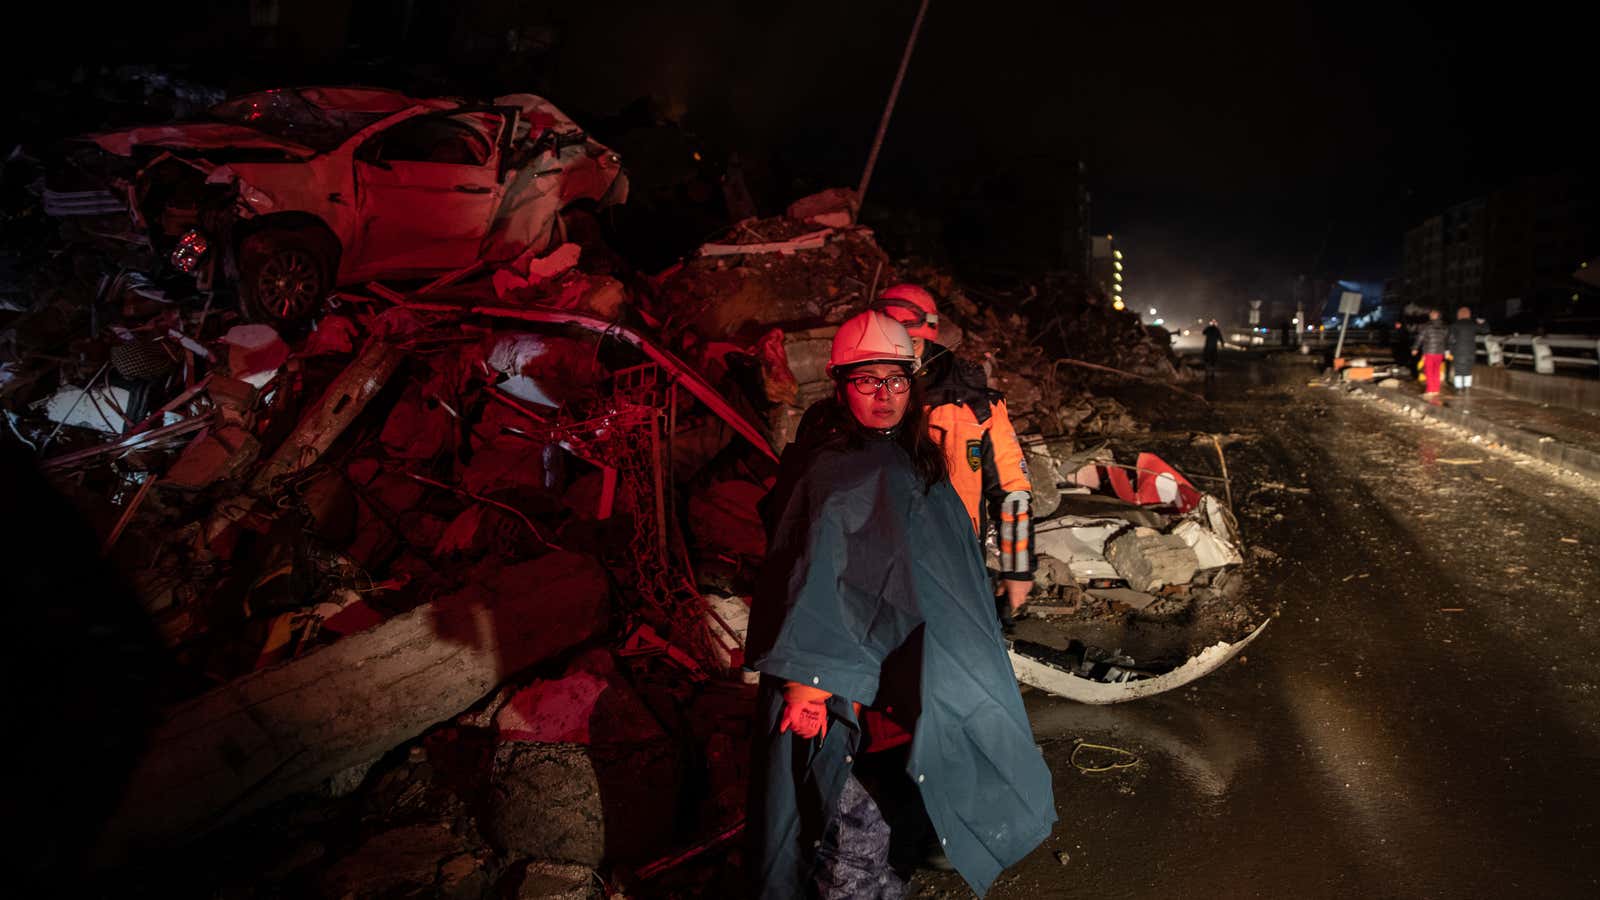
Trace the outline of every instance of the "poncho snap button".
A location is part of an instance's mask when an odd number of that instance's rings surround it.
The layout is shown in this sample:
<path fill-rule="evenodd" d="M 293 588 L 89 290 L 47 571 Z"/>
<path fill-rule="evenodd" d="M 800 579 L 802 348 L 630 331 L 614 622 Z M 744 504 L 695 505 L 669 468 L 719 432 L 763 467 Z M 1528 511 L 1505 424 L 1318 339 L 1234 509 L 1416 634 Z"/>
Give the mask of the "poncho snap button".
<path fill-rule="evenodd" d="M 923 783 L 925 780 L 925 775 L 919 774 L 917 778 L 919 783 Z"/>
<path fill-rule="evenodd" d="M 848 764 L 853 763 L 853 756 L 847 754 L 844 758 L 844 762 Z"/>
<path fill-rule="evenodd" d="M 818 684 L 820 680 L 820 676 L 813 676 L 812 680 L 813 684 Z"/>

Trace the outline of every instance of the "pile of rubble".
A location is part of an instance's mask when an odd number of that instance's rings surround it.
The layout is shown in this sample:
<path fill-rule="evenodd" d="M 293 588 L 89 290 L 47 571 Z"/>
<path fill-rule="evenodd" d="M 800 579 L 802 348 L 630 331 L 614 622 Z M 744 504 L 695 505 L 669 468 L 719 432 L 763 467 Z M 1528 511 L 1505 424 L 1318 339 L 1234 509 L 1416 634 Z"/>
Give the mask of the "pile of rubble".
<path fill-rule="evenodd" d="M 1231 512 L 1220 498 L 1197 490 L 1189 480 L 1155 454 L 1141 452 L 1133 464 L 1118 462 L 1105 444 L 1065 458 L 1051 457 L 1047 443 L 1029 449 L 1034 470 L 1058 479 L 1059 491 L 1044 494 L 1034 535 L 1038 558 L 1035 592 L 1015 630 L 1012 656 L 1021 681 L 1085 703 L 1121 702 L 1170 689 L 1204 675 L 1230 659 L 1259 634 L 1273 615 L 1245 591 L 1246 551 Z"/>
<path fill-rule="evenodd" d="M 92 523 L 179 667 L 163 687 L 167 708 L 94 857 L 104 864 L 192 837 L 310 792 L 358 803 L 362 827 L 343 838 L 306 837 L 261 866 L 309 892 L 370 897 L 399 883 L 460 897 L 495 891 L 587 890 L 590 868 L 652 879 L 698 837 L 714 845 L 736 834 L 742 810 L 750 688 L 739 675 L 748 590 L 766 547 L 755 509 L 804 408 L 831 388 L 822 370 L 833 330 L 886 284 L 922 276 L 951 307 L 944 338 L 959 353 L 986 363 L 1047 472 L 1039 487 L 1062 510 L 1074 508 L 1069 463 L 1093 434 L 1138 432 L 1126 410 L 1055 367 L 1028 297 L 973 300 L 947 278 L 896 267 L 852 218 L 848 191 L 798 203 L 788 216 L 744 222 L 655 278 L 627 280 L 614 260 L 571 243 L 497 267 L 475 266 L 422 285 L 369 284 L 337 289 L 316 321 L 274 326 L 247 321 L 218 294 L 173 295 L 152 284 L 117 248 L 56 245 L 54 262 L 9 285 L 14 301 L 0 320 L 0 397 L 6 440 L 22 444 Z M 1134 318 L 1086 305 L 1062 334 L 1085 328 L 1109 342 L 1084 360 L 1171 376 Z M 1054 556 L 1044 587 L 1065 597 L 1083 558 Z M 1121 572 L 1122 542 L 1154 538 L 1137 531 L 1108 541 L 1104 559 Z M 1145 577 L 1156 614 L 1177 601 Z M 1216 576 L 1187 596 L 1225 590 Z"/>
<path fill-rule="evenodd" d="M 221 304 L 176 302 L 112 266 L 91 295 L 70 280 L 5 317 L 4 439 L 24 446 L 88 517 L 179 666 L 162 687 L 168 707 L 95 856 L 107 863 L 217 827 L 304 791 L 350 792 L 396 747 L 497 745 L 492 763 L 458 767 L 452 790 L 469 796 L 483 843 L 451 866 L 461 878 L 526 878 L 530 863 L 639 864 L 702 832 L 725 830 L 739 819 L 748 691 L 739 676 L 742 601 L 703 596 L 695 564 L 706 559 L 738 579 L 762 553 L 752 495 L 715 487 L 725 470 L 763 480 L 775 455 L 749 411 L 738 374 L 759 369 L 759 350 L 718 348 L 717 386 L 657 343 L 617 280 L 582 270 L 578 247 L 568 244 L 546 257 L 403 293 L 380 283 L 338 292 L 322 317 L 304 329 L 247 322 Z M 731 565 L 686 546 L 680 511 L 706 499 L 751 526 Z M 433 829 L 454 849 L 462 806 L 436 809 L 434 824 L 374 820 L 354 854 L 418 846 L 411 831 Z M 322 854 L 314 864 L 329 891 L 354 866 Z M 651 827 L 617 827 L 617 815 L 649 808 Z M 573 805 L 565 819 L 553 811 L 562 795 Z M 702 713 L 719 703 L 739 714 Z"/>

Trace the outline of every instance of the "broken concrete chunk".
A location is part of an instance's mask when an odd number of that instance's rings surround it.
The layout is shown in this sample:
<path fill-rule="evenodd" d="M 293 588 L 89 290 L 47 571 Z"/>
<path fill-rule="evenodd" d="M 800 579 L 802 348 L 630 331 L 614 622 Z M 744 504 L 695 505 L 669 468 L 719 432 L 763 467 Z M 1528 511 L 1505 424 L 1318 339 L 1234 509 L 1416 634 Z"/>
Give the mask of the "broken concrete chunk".
<path fill-rule="evenodd" d="M 678 764 L 670 739 L 626 747 L 590 748 L 573 744 L 502 743 L 494 756 L 485 812 L 479 821 L 487 836 L 503 853 L 596 866 L 603 859 L 618 862 L 640 861 L 670 842 L 678 791 Z"/>
<path fill-rule="evenodd" d="M 229 370 L 235 378 L 256 383 L 252 376 L 262 373 L 275 372 L 290 356 L 290 347 L 271 326 L 260 324 L 235 325 L 220 339 L 228 348 Z"/>
<path fill-rule="evenodd" d="M 826 366 L 831 347 L 832 336 L 838 329 L 834 327 L 824 327 L 798 332 L 790 332 L 785 335 L 784 348 L 788 367 L 800 386 L 828 382 Z"/>
<path fill-rule="evenodd" d="M 847 188 L 832 188 L 804 197 L 791 204 L 787 210 L 788 218 L 810 222 L 825 226 L 843 228 L 852 224 L 857 206 L 856 192 Z"/>
<path fill-rule="evenodd" d="M 590 900 L 594 895 L 595 878 L 588 866 L 544 861 L 534 861 L 527 865 L 516 896 L 518 900 Z"/>
<path fill-rule="evenodd" d="M 543 257 L 537 256 L 531 248 L 502 269 L 495 272 L 492 278 L 493 289 L 498 297 L 505 298 L 514 293 L 537 287 L 567 272 L 578 263 L 582 250 L 578 244 L 569 242 L 563 244 Z"/>
<path fill-rule="evenodd" d="M 1114 534 L 1126 528 L 1126 523 L 1119 519 L 1096 519 L 1084 517 L 1066 517 L 1041 524 L 1035 534 L 1035 546 L 1038 554 L 1051 557 L 1066 564 L 1073 579 L 1083 584 L 1093 579 L 1118 577 L 1117 571 L 1106 559 L 1104 551 L 1107 540 Z"/>
<path fill-rule="evenodd" d="M 255 386 L 247 382 L 217 374 L 212 374 L 206 384 L 206 393 L 221 412 L 225 421 L 240 421 L 250 412 L 254 405 L 259 392 Z"/>
<path fill-rule="evenodd" d="M 1235 547 L 1195 521 L 1191 520 L 1180 523 L 1171 533 L 1182 539 L 1196 554 L 1199 569 L 1203 571 L 1242 563 L 1242 558 Z"/>
<path fill-rule="evenodd" d="M 1126 531 L 1111 539 L 1107 544 L 1106 558 L 1135 591 L 1149 591 L 1167 584 L 1186 584 L 1193 579 L 1199 565 L 1195 551 L 1177 535 L 1165 535 L 1149 528 L 1137 527 Z"/>
<path fill-rule="evenodd" d="M 658 723 L 624 679 L 617 674 L 615 662 L 608 651 L 594 650 L 577 659 L 560 679 L 539 679 L 513 694 L 494 716 L 500 740 L 585 744 L 635 744 L 665 737 Z"/>
<path fill-rule="evenodd" d="M 432 894 L 439 885 L 441 861 L 470 854 L 470 848 L 463 839 L 453 833 L 448 823 L 437 822 L 400 827 L 374 836 L 329 869 L 321 881 L 326 897 L 372 898 L 393 895 L 398 892 L 424 892 Z"/>
<path fill-rule="evenodd" d="M 610 624 L 610 578 L 595 559 L 559 550 L 530 561 L 502 566 L 494 559 L 467 573 L 461 590 L 284 664 L 256 672 L 167 710 L 131 773 L 120 807 L 109 819 L 95 856 L 105 864 L 124 860 L 141 849 L 201 833 L 294 793 L 314 787 L 340 771 L 374 759 L 481 700 L 505 678 L 592 638 Z M 541 816 L 540 805 L 524 797 L 525 815 Z M 671 771 L 658 784 L 672 784 Z"/>
<path fill-rule="evenodd" d="M 1075 584 L 1075 579 L 1068 563 L 1048 555 L 1038 553 L 1036 557 L 1035 586 L 1039 591 L 1046 591 L 1058 585 L 1070 585 Z"/>
<path fill-rule="evenodd" d="M 1098 599 L 1128 607 L 1136 611 L 1144 610 L 1158 599 L 1152 595 L 1141 591 L 1119 588 L 1112 589 L 1096 589 L 1086 592 L 1091 596 Z"/>
<path fill-rule="evenodd" d="M 162 483 L 166 486 L 184 490 L 200 490 L 220 481 L 241 476 L 257 459 L 261 450 L 260 442 L 246 429 L 236 425 L 228 425 L 212 430 L 190 443 L 164 475 Z"/>
<path fill-rule="evenodd" d="M 1030 482 L 1032 489 L 1032 504 L 1031 513 L 1036 521 L 1052 515 L 1060 505 L 1060 492 L 1057 485 L 1061 478 L 1055 459 L 1047 454 L 1027 451 L 1025 457 Z"/>
<path fill-rule="evenodd" d="M 578 244 L 569 242 L 563 244 L 543 257 L 530 257 L 526 259 L 526 267 L 524 271 L 529 282 L 535 284 L 546 281 L 564 273 L 577 265 L 581 255 L 581 248 Z"/>

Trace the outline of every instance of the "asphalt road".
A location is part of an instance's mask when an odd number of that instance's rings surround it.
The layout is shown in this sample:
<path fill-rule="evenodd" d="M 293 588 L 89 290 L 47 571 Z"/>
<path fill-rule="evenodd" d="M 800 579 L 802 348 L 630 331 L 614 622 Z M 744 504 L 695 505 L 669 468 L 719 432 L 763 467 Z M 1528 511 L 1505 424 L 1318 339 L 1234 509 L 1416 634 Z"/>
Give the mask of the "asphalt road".
<path fill-rule="evenodd" d="M 1208 390 L 1216 402 L 1172 409 L 1151 444 L 1171 443 L 1186 430 L 1238 434 L 1227 455 L 1245 540 L 1282 557 L 1257 569 L 1252 587 L 1282 602 L 1282 614 L 1242 659 L 1181 691 L 1117 707 L 1085 707 L 1032 692 L 1026 699 L 1053 772 L 1060 821 L 1052 838 L 997 883 L 993 898 L 1455 898 L 1600 896 L 1600 523 L 1600 489 L 1390 412 L 1385 406 L 1307 385 L 1310 369 L 1234 360 Z M 1079 740 L 1128 749 L 1138 764 L 1109 772 L 1083 773 L 1070 761 Z M 914 885 L 919 897 L 971 896 L 954 875 L 925 874 Z M 1171 461 L 1212 472 L 1214 455 L 1173 450 Z M 1084 748 L 1079 765 L 1128 761 L 1120 755 Z"/>

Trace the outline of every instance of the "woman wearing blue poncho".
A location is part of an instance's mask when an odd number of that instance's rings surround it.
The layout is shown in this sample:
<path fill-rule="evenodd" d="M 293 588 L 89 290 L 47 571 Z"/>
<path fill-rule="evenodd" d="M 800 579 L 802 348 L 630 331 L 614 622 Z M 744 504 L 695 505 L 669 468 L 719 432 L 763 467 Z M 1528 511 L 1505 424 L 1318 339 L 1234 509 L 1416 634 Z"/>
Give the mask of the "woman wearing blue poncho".
<path fill-rule="evenodd" d="M 829 369 L 838 390 L 808 412 L 799 439 L 784 452 L 777 483 L 766 505 L 770 550 L 753 601 L 747 664 L 761 673 L 749 809 L 751 891 L 758 897 L 891 898 L 901 896 L 912 862 L 930 848 L 944 857 L 981 896 L 1004 868 L 1018 861 L 1048 836 L 1055 817 L 1050 775 L 1033 738 L 1010 667 L 983 561 L 964 508 L 945 477 L 941 453 L 926 435 L 912 373 L 917 365 L 906 329 L 882 313 L 868 312 L 845 323 L 834 340 Z"/>

